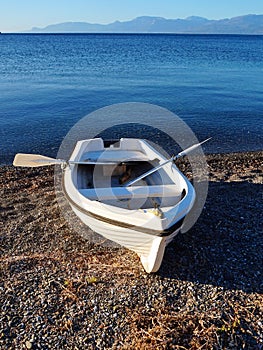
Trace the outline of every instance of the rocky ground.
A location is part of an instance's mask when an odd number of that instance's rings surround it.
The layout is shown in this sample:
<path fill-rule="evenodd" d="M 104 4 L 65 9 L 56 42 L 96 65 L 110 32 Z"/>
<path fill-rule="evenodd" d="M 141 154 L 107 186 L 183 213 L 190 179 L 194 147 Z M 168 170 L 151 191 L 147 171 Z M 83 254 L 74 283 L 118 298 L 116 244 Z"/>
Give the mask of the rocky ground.
<path fill-rule="evenodd" d="M 53 186 L 53 169 L 28 169 L 8 167 L 0 167 L 0 306 L 0 349 L 196 349 L 263 349 L 263 247 L 262 224 L 263 152 L 252 152 L 221 155 L 209 155 L 207 159 L 209 167 L 209 192 L 205 207 L 197 223 L 185 234 L 181 234 L 167 247 L 162 266 L 158 273 L 149 275 L 145 273 L 136 254 L 124 249 L 107 247 L 103 245 L 90 243 L 70 228 L 66 220 L 60 214 Z M 191 177 L 191 169 L 183 161 L 179 166 Z"/>

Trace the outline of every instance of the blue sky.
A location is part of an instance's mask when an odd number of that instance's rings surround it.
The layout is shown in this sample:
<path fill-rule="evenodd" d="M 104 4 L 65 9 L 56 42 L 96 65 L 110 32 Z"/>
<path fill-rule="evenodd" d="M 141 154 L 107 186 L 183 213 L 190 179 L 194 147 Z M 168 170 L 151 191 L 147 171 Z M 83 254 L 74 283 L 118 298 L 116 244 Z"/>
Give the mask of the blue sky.
<path fill-rule="evenodd" d="M 183 18 L 193 15 L 205 17 L 211 19 L 228 18 L 246 14 L 263 14 L 263 0 L 163 0 L 0 0 L 0 31 L 5 32 L 14 32 L 32 28 L 34 26 L 44 27 L 49 24 L 71 21 L 83 21 L 93 23 L 110 23 L 116 20 L 124 21 L 129 20 L 142 15 L 157 16 L 168 18 Z"/>

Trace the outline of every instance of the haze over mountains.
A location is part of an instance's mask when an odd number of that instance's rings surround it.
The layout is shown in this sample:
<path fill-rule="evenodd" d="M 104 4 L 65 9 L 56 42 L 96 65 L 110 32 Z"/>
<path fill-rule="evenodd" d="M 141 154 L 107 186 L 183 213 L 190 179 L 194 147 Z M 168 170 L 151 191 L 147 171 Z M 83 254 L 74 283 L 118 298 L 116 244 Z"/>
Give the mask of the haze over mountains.
<path fill-rule="evenodd" d="M 182 33 L 205 34 L 263 34 L 263 15 L 251 15 L 242 16 L 217 20 L 210 20 L 202 17 L 192 16 L 185 19 L 167 19 L 160 17 L 142 16 L 129 21 L 122 22 L 118 21 L 106 25 L 100 24 L 95 24 L 84 22 L 68 22 L 50 25 L 44 28 L 35 27 L 28 31 L 25 32 L 30 33 Z"/>

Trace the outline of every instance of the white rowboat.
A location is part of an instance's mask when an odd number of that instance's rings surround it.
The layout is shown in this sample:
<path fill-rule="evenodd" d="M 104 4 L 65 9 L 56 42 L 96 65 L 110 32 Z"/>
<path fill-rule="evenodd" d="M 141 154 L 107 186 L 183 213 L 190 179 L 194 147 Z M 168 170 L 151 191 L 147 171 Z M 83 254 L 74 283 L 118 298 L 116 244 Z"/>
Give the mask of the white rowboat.
<path fill-rule="evenodd" d="M 175 236 L 179 232 L 185 217 L 194 204 L 195 194 L 194 188 L 185 176 L 181 173 L 173 162 L 169 161 L 144 140 L 123 138 L 119 142 L 105 148 L 102 138 L 78 141 L 69 161 L 71 164 L 65 168 L 63 179 L 63 190 L 72 209 L 81 220 L 93 230 L 106 238 L 119 244 L 137 253 L 140 258 L 144 268 L 148 273 L 157 271 L 161 264 L 166 246 Z M 160 170 L 152 170 L 159 166 L 161 164 Z M 141 178 L 141 174 L 151 173 Z M 97 163 L 96 165 L 88 163 L 91 161 Z"/>
<path fill-rule="evenodd" d="M 178 169 L 173 161 L 191 152 L 209 139 L 194 145 L 181 152 L 177 156 L 167 159 L 146 141 L 141 139 L 121 138 L 118 142 L 108 145 L 100 138 L 78 141 L 68 161 L 38 155 L 22 154 L 17 154 L 13 162 L 14 166 L 28 166 L 32 167 L 56 164 L 62 164 L 63 169 L 62 182 L 63 191 L 72 209 L 81 220 L 90 228 L 104 237 L 121 245 L 137 253 L 147 273 L 155 272 L 160 268 L 163 258 L 165 248 L 179 232 L 183 224 L 184 219 L 193 206 L 195 199 L 195 191 L 191 183 Z"/>

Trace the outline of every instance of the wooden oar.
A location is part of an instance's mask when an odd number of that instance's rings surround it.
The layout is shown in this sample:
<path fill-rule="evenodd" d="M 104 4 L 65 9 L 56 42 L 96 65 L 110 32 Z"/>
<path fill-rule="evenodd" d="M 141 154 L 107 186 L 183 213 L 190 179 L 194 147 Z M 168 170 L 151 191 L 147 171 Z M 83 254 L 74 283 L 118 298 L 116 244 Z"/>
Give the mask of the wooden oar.
<path fill-rule="evenodd" d="M 14 166 L 21 167 L 36 167 L 53 165 L 58 164 L 84 164 L 84 165 L 88 164 L 115 165 L 119 163 L 115 162 L 100 162 L 88 160 L 86 161 L 67 161 L 65 160 L 52 158 L 41 155 L 31 154 L 27 154 L 18 153 L 15 157 L 13 163 Z"/>
<path fill-rule="evenodd" d="M 177 159 L 186 155 L 204 143 L 211 139 L 212 138 L 209 138 L 207 139 L 184 150 L 179 153 L 175 156 L 171 157 L 171 158 L 152 169 L 151 169 L 145 173 L 134 179 L 126 183 L 125 186 L 126 187 L 130 186 L 141 180 L 151 174 L 155 172 L 161 168 L 165 165 Z"/>

